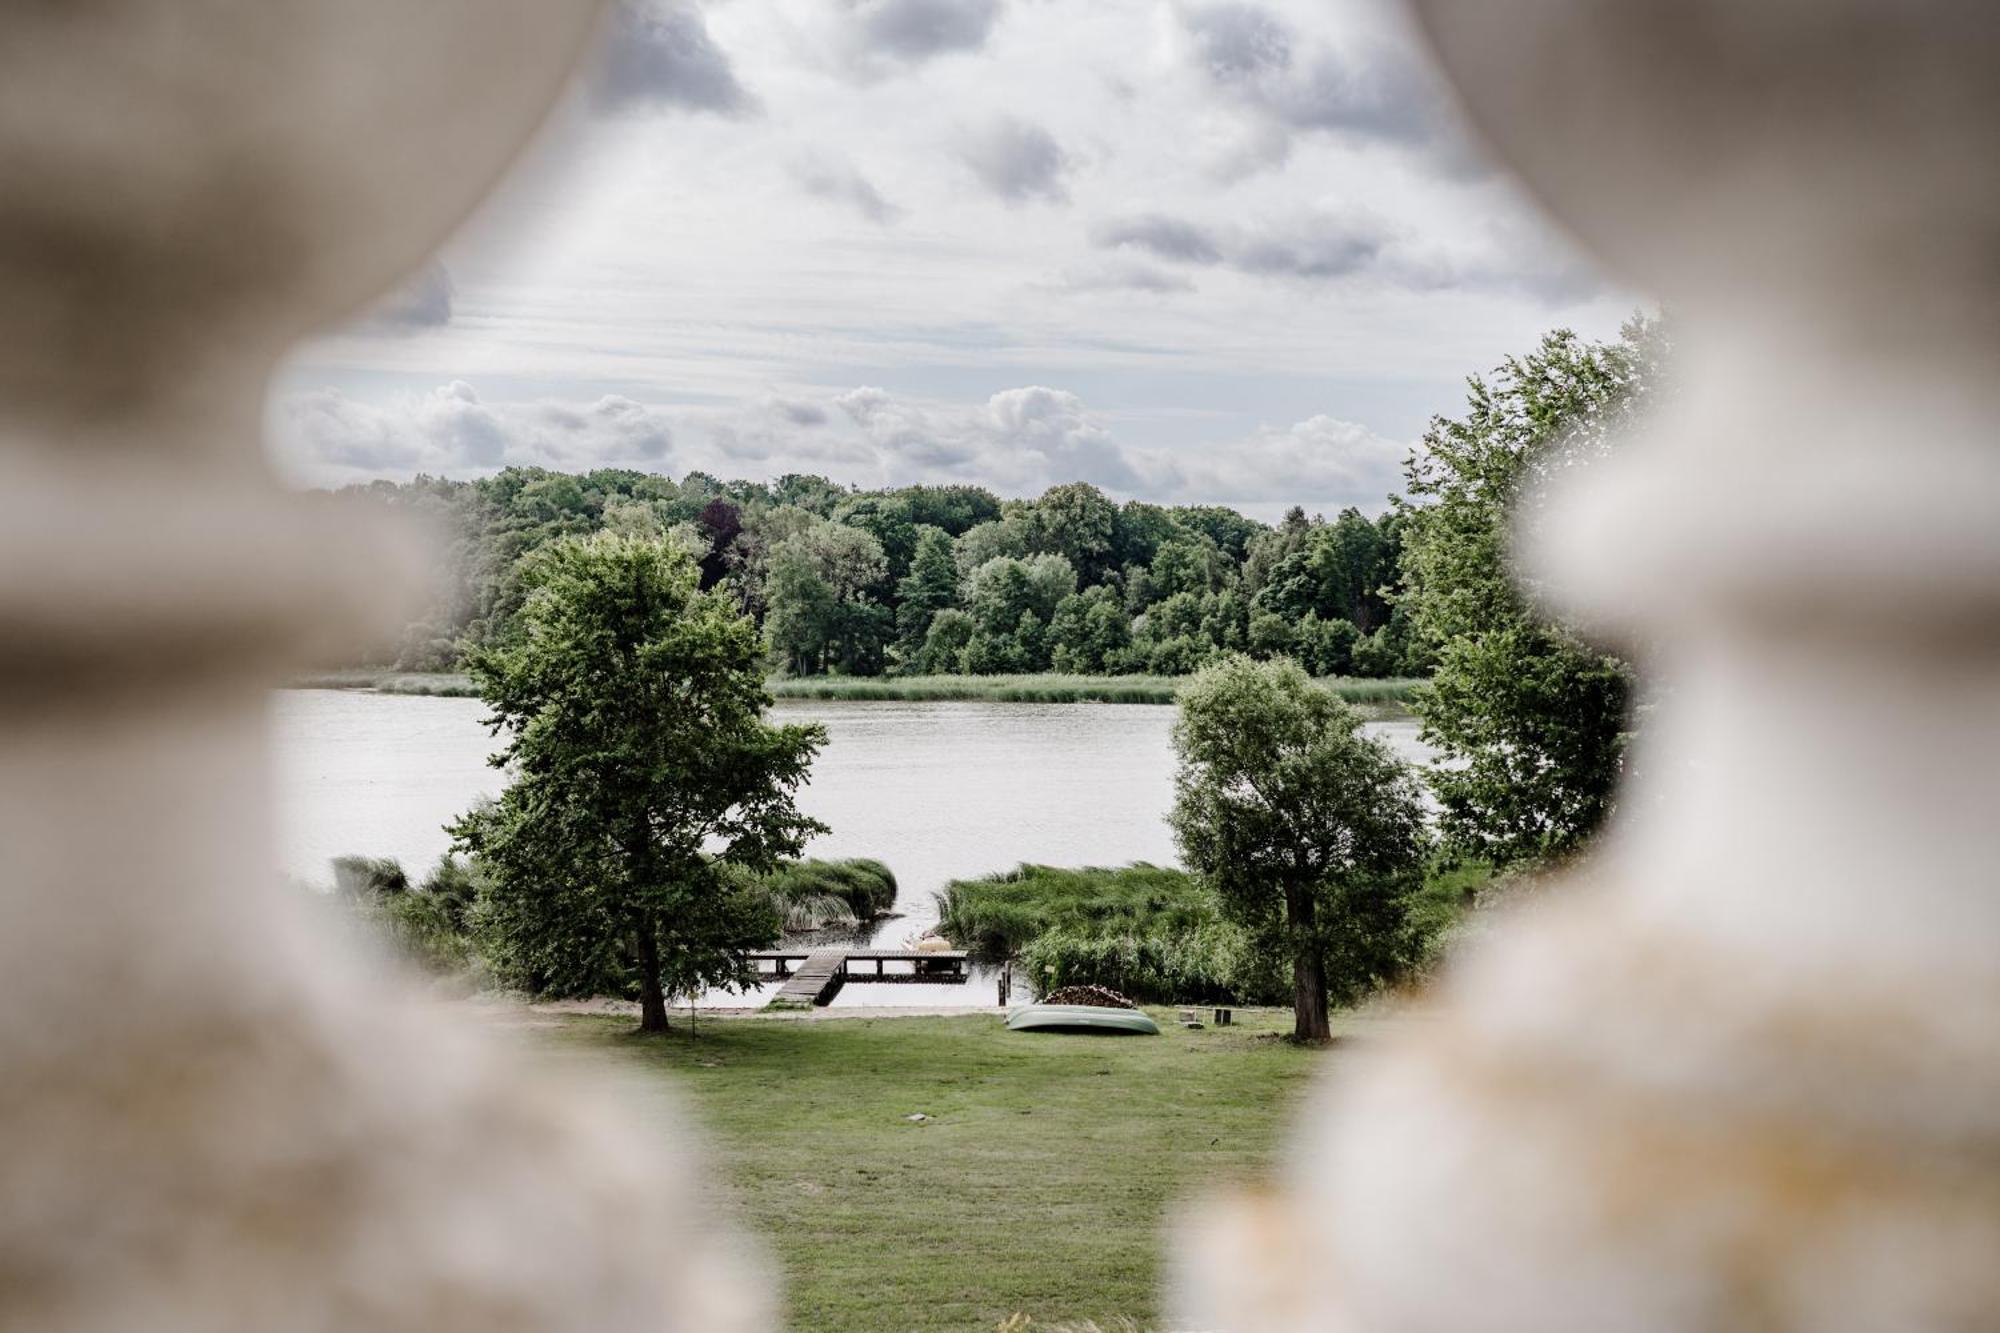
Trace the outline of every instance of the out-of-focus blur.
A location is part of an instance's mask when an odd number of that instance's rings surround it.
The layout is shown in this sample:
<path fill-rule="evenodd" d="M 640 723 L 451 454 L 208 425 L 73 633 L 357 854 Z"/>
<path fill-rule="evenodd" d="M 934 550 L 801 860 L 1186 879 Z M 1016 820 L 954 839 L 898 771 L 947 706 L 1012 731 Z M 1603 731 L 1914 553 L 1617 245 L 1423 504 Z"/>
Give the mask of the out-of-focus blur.
<path fill-rule="evenodd" d="M 1191 1209 L 1167 1274 L 1186 1327 L 1244 1330 L 1974 1330 L 2000 1325 L 2000 822 L 2000 480 L 1999 421 L 2000 16 L 1981 0 L 1416 0 L 1415 13 L 1470 125 L 1562 229 L 1672 312 L 1675 389 L 1606 456 L 1549 481 L 1518 544 L 1537 601 L 1644 664 L 1653 708 L 1608 830 L 1454 959 L 1402 1019 L 1322 1075 L 1264 1193 Z M 260 427 L 270 375 L 301 338 L 360 317 L 423 324 L 453 299 L 434 254 L 515 162 L 614 19 L 596 0 L 84 0 L 0 10 L 0 1328 L 111 1330 L 769 1328 L 777 1286 L 756 1245 L 717 1219 L 692 1120 L 451 1005 L 414 997 L 293 893 L 274 893 L 267 689 L 300 665 L 345 661 L 406 629 L 434 555 L 377 509 L 285 494 L 272 477 Z M 999 626 L 1030 673 L 1068 662 L 1162 677 L 1161 703 L 1257 676 L 1306 698 L 1293 658 L 1335 642 L 1314 675 L 1370 675 L 1354 624 L 1230 611 L 1266 528 L 1201 506 L 1188 478 L 1227 484 L 1228 467 L 1113 452 L 1073 400 L 1040 385 L 996 392 L 960 440 L 1174 490 L 1187 523 L 1114 572 L 1111 540 L 1149 515 L 1052 484 L 1034 537 L 992 515 L 907 551 L 895 580 L 877 540 L 865 584 L 920 602 L 923 550 L 943 591 L 917 631 L 858 593 L 881 663 L 967 678 L 990 635 L 953 601 L 978 580 L 1068 571 L 1046 613 Z M 607 538 L 561 549 L 679 577 L 731 642 L 801 677 L 827 673 L 828 643 L 780 641 L 733 504 L 669 533 L 643 504 L 607 518 Z M 1253 112 L 1300 135 L 1318 130 L 1251 5 L 1173 7 Z M 1135 213 L 1099 228 L 1096 248 L 1252 279 L 1347 261 Z M 1037 127 L 1001 117 L 956 141 L 966 172 L 1010 208 L 1066 206 L 1071 160 Z M 839 74 L 858 85 L 991 24 L 996 4 L 864 6 L 894 39 Z M 1380 763 L 1416 878 L 1435 811 L 1353 715 L 1310 698 L 1355 764 Z M 1236 1000 L 1175 975 L 1146 997 L 1173 1028 L 1153 1050 L 1221 1051 Z M 964 1092 L 1032 1046 L 963 1075 L 956 1058 L 926 1058 L 890 1131 L 927 1134 Z M 839 400 L 856 425 L 934 461 L 934 421 L 861 388 Z M 863 981 L 867 951 L 823 942 L 765 958 L 774 980 Z M 815 162 L 800 185 L 885 226 L 898 212 L 856 174 Z M 955 1156 L 971 1162 L 1043 1105 L 965 1105 Z M 920 924 L 969 936 L 979 887 L 1069 879 L 1003 873 L 950 885 Z M 797 509 L 788 551 L 832 570 L 868 543 Z M 891 954 L 943 988 L 978 945 L 928 934 Z M 1318 957 L 1272 986 L 1295 986 L 1299 1037 L 1325 1039 L 1329 984 Z M 1192 729 L 1182 721 L 1176 847 L 1198 860 Z M 1064 601 L 1116 631 L 1065 659 L 1047 647 Z M 616 46 L 588 95 L 604 103 L 657 76 Z M 1049 538 L 1064 505 L 1092 513 L 1109 511 L 1098 546 Z M 707 35 L 673 6 L 649 36 L 668 57 Z M 891 873 L 785 868 L 894 901 Z M 830 892 L 787 901 L 804 935 L 852 907 Z M 698 92 L 717 115 L 757 110 L 725 70 Z M 1374 643 L 1386 654 L 1392 611 L 1372 585 L 1356 593 Z M 938 1199 L 912 1187 L 909 1208 L 995 1209 L 994 1191 Z M 1199 1081 L 1186 1062 L 1130 1080 L 1147 1095 Z M 982 1274 L 961 1256 L 942 1283 L 974 1309 Z M 1309 419 L 1299 458 L 1353 438 Z M 802 430 L 826 424 L 822 407 L 771 399 Z M 657 955 L 639 1003 L 666 1026 Z M 1053 1225 L 1042 1240 L 1084 1254 L 1097 1237 Z M 963 628 L 952 657 L 931 651 L 938 621 Z M 1188 280 L 1147 269 L 1154 296 Z"/>
<path fill-rule="evenodd" d="M 1455 963 L 1414 1034 L 1358 1059 L 1323 1091 L 1300 1131 L 1290 1187 L 1194 1231 L 1183 1269 L 1198 1326 L 1303 1329 L 1975 1329 L 1999 1320 L 2000 1030 L 2000 896 L 1993 893 L 2000 744 L 2000 392 L 1993 377 L 2000 19 L 1980 4 L 1419 3 L 1425 28 L 1474 125 L 1554 216 L 1611 266 L 1659 293 L 1675 324 L 1674 392 L 1619 448 L 1553 483 L 1523 540 L 1530 573 L 1551 605 L 1645 659 L 1655 694 L 1613 823 L 1588 856 Z"/>
<path fill-rule="evenodd" d="M 416 267 L 490 187 L 563 87 L 601 17 L 592 0 L 200 2 L 10 6 L 0 18 L 0 754 L 0 1326 L 24 1330 L 735 1328 L 762 1325 L 768 1300 L 749 1248 L 705 1222 L 675 1137 L 640 1132 L 615 1093 L 442 1017 L 348 956 L 303 897 L 272 891 L 265 691 L 280 668 L 401 621 L 392 588 L 419 567 L 415 549 L 272 485 L 259 436 L 265 378 L 294 338 L 356 312 Z"/>

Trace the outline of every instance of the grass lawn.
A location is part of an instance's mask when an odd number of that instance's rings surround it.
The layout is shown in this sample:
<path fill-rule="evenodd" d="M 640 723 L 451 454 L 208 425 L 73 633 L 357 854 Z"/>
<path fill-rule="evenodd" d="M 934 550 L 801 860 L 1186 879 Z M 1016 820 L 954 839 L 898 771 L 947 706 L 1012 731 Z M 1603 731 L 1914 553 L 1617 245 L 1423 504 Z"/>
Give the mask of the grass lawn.
<path fill-rule="evenodd" d="M 1213 1185 L 1261 1178 L 1311 1072 L 1330 1056 L 1283 1042 L 1289 1011 L 1238 1011 L 1237 1026 L 1190 1031 L 1172 1025 L 1173 1010 L 1155 1010 L 1163 1036 L 1131 1037 L 1006 1032 L 997 1015 L 800 1022 L 757 1017 L 704 1021 L 697 1040 L 681 1029 L 663 1039 L 639 1038 L 627 1019 L 568 1018 L 554 1036 L 562 1045 L 602 1049 L 620 1064 L 674 1083 L 706 1125 L 734 1213 L 763 1236 L 783 1265 L 792 1330 L 991 1330 L 1016 1312 L 1043 1324 L 1127 1318 L 1149 1328 L 1159 1316 L 1162 1228 L 1174 1204 Z"/>

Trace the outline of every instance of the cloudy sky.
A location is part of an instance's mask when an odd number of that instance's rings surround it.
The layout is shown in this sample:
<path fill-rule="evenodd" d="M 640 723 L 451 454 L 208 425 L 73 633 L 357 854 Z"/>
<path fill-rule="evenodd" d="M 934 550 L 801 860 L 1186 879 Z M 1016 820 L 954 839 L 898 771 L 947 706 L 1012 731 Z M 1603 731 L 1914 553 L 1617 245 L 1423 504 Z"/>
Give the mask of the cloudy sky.
<path fill-rule="evenodd" d="M 1160 502 L 1229 503 L 1268 517 L 1287 506 L 1380 508 L 1428 416 L 1460 405 L 1464 378 L 1560 325 L 1602 337 L 1635 307 L 1553 237 L 1465 139 L 1397 13 L 1355 0 L 1088 0 L 653 0 L 622 13 L 599 63 L 504 195 L 402 293 L 358 326 L 302 350 L 271 403 L 278 457 L 289 476 L 316 486 L 426 472 L 466 478 L 517 463 L 767 478 L 798 470 L 866 486 L 965 480 L 1024 497 L 1069 479 Z"/>

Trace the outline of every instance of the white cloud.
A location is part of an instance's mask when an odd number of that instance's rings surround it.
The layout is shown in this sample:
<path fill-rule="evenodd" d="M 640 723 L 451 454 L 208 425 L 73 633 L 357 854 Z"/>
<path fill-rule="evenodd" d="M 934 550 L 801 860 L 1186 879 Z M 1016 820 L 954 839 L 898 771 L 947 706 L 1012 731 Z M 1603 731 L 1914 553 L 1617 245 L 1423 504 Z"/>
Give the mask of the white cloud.
<path fill-rule="evenodd" d="M 1125 253 L 1138 252 L 1183 267 L 1220 267 L 1263 278 L 1320 282 L 1366 276 L 1409 291 L 1470 290 L 1513 290 L 1552 304 L 1584 300 L 1598 291 L 1599 282 L 1578 260 L 1503 217 L 1492 219 L 1466 242 L 1449 246 L 1393 228 L 1380 219 L 1353 212 L 1344 216 L 1310 212 L 1274 222 L 1212 224 L 1158 213 L 1111 219 L 1093 230 L 1097 246 Z"/>
<path fill-rule="evenodd" d="M 1244 142 L 1245 153 L 1235 169 L 1280 163 L 1289 155 L 1291 134 L 1327 134 L 1355 142 L 1437 153 L 1447 163 L 1458 159 L 1443 89 L 1405 42 L 1365 24 L 1342 34 L 1342 42 L 1310 38 L 1268 5 L 1235 0 L 1183 5 L 1178 12 L 1184 29 L 1186 59 L 1220 95 L 1260 125 Z"/>
<path fill-rule="evenodd" d="M 629 467 L 679 476 L 690 470 L 767 480 L 786 472 L 824 472 L 837 481 L 873 486 L 954 482 L 988 485 L 1004 496 L 1034 496 L 1050 486 L 1081 479 L 1119 496 L 1173 503 L 1240 503 L 1260 512 L 1287 505 L 1379 507 L 1396 485 L 1407 447 L 1355 423 L 1322 416 L 1180 450 L 1123 441 L 1109 422 L 1071 391 L 1036 384 L 1004 389 L 975 404 L 922 401 L 867 385 L 831 396 L 835 416 L 812 400 L 775 396 L 745 411 L 719 414 L 651 406 L 614 394 L 580 406 L 545 400 L 489 404 L 469 383 L 454 381 L 430 392 L 371 407 L 330 389 L 301 394 L 283 403 L 277 426 L 287 460 L 305 477 L 325 484 L 378 475 L 483 475 L 513 464 L 569 469 Z"/>
<path fill-rule="evenodd" d="M 941 57 L 977 53 L 986 45 L 1004 9 L 999 0 L 809 0 L 817 10 L 811 21 L 819 46 L 833 54 L 838 70 L 863 83 L 910 72 Z"/>
<path fill-rule="evenodd" d="M 1259 509 L 1302 502 L 1310 508 L 1336 509 L 1351 504 L 1371 512 L 1380 507 L 1387 496 L 1401 490 L 1402 467 L 1410 446 L 1383 437 L 1357 423 L 1320 415 L 1280 428 L 1263 428 L 1237 441 L 1189 456 L 1169 455 L 1155 459 L 1165 471 L 1154 486 L 1178 500 L 1191 503 L 1223 502 Z"/>
<path fill-rule="evenodd" d="M 606 112 L 658 107 L 740 117 L 756 110 L 757 101 L 739 82 L 729 57 L 711 36 L 701 9 L 689 0 L 622 0 L 592 76 L 591 91 L 593 105 Z"/>
<path fill-rule="evenodd" d="M 1410 139 L 1390 109 L 1405 86 L 1368 63 L 1396 41 L 1362 1 L 1266 0 L 1195 35 L 1201 0 L 651 0 L 613 115 L 577 114 L 566 164 L 517 181 L 509 226 L 487 225 L 449 251 L 449 319 L 436 291 L 404 308 L 394 337 L 349 334 L 315 343 L 284 375 L 286 450 L 315 480 L 491 468 L 495 458 L 560 466 L 624 465 L 757 476 L 812 469 L 865 485 L 943 475 L 1017 493 L 1078 476 L 1191 500 L 1257 473 L 1202 470 L 1203 450 L 1275 451 L 1272 436 L 1323 414 L 1399 440 L 1463 401 L 1463 381 L 1560 324 L 1603 337 L 1627 314 L 1495 179 L 1439 170 L 1437 145 Z M 1219 183 L 1214 162 L 1233 157 L 1243 173 Z M 851 397 L 857 384 L 885 386 L 881 400 Z"/>
<path fill-rule="evenodd" d="M 580 408 L 552 402 L 488 405 L 468 382 L 455 380 L 428 393 L 403 397 L 384 405 L 365 404 L 331 388 L 308 392 L 281 401 L 274 426 L 286 460 L 316 480 L 349 479 L 354 475 L 485 474 L 509 464 L 532 464 L 573 470 L 618 464 L 668 469 L 674 465 L 673 432 L 664 413 L 625 397 L 610 394 Z"/>
<path fill-rule="evenodd" d="M 919 62 L 946 53 L 977 50 L 986 40 L 1000 12 L 999 0 L 847 0 L 855 31 L 872 51 L 901 60 Z"/>
<path fill-rule="evenodd" d="M 902 399 L 879 388 L 862 387 L 838 396 L 834 401 L 878 454 L 879 474 L 889 484 L 925 481 L 983 481 L 1006 494 L 1032 494 L 1060 482 L 1080 480 L 1127 492 L 1140 482 L 1106 428 L 1074 393 L 1042 386 L 1026 386 L 997 392 L 978 408 L 931 404 Z"/>

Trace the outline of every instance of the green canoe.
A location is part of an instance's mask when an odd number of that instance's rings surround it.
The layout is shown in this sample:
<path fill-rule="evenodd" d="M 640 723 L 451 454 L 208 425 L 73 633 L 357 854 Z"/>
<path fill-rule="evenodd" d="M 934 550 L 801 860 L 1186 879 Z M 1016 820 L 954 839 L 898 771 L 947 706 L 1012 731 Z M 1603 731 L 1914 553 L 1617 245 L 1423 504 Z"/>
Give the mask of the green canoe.
<path fill-rule="evenodd" d="M 1158 1035 L 1159 1030 L 1154 1020 L 1139 1010 L 1086 1005 L 1061 1005 L 1033 1004 L 1009 1011 L 1006 1026 L 1011 1030 L 1088 1030 Z"/>

